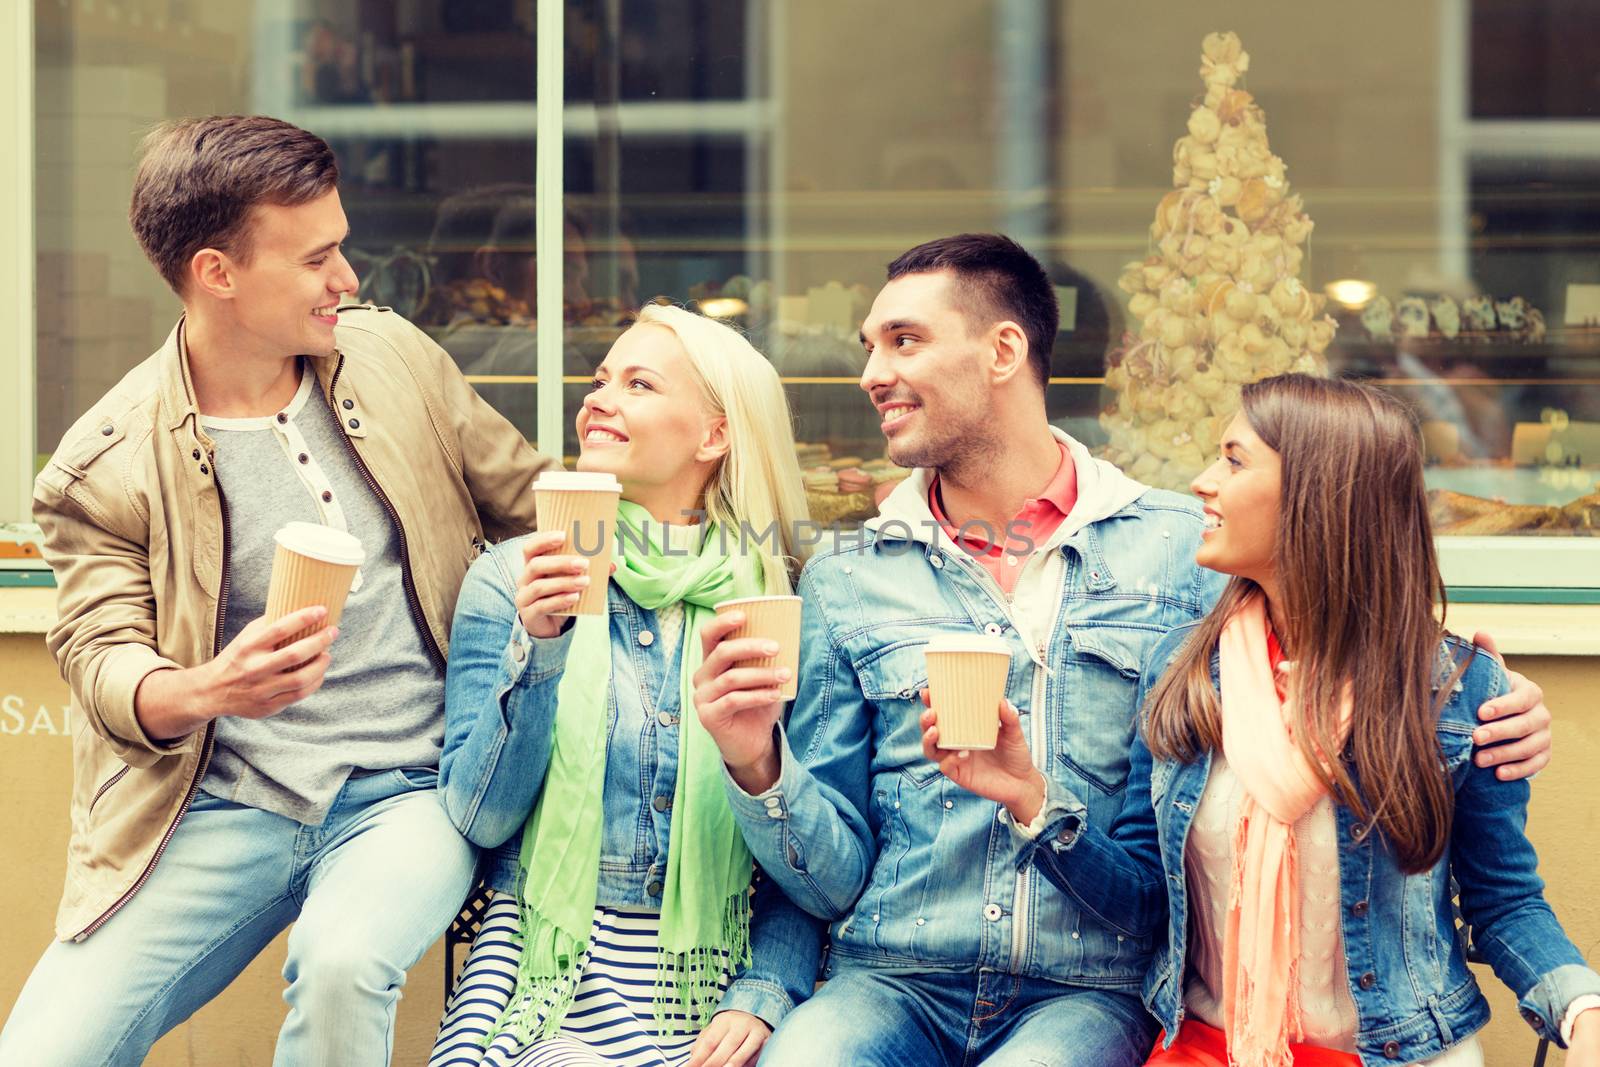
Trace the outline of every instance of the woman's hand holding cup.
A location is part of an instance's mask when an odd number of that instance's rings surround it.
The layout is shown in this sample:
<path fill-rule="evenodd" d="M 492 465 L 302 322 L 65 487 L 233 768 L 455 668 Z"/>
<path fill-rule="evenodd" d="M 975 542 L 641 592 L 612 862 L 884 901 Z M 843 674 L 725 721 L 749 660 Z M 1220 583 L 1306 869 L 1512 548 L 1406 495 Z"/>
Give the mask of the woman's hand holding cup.
<path fill-rule="evenodd" d="M 931 705 L 930 690 L 922 690 L 921 697 L 928 709 L 921 714 L 922 746 L 925 757 L 937 764 L 944 775 L 960 787 L 1005 806 L 1015 821 L 1022 825 L 1031 823 L 1043 807 L 1046 791 L 1045 778 L 1034 764 L 1017 710 L 1004 700 L 999 707 L 999 727 L 994 748 L 953 750 L 939 747 L 938 712 Z"/>
<path fill-rule="evenodd" d="M 568 543 L 565 531 L 555 530 L 532 533 L 523 544 L 524 567 L 517 587 L 515 602 L 519 617 L 528 633 L 534 638 L 549 639 L 559 635 L 571 617 L 556 612 L 570 612 L 590 582 L 588 561 L 581 555 L 561 553 Z"/>

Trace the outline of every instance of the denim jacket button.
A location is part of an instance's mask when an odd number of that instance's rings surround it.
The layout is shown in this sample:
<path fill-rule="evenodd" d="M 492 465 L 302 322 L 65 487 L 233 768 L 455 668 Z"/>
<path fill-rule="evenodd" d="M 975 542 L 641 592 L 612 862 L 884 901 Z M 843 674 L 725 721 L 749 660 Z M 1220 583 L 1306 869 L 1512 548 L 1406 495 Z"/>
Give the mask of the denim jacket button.
<path fill-rule="evenodd" d="M 638 642 L 641 646 L 648 647 L 654 643 L 655 637 L 651 631 L 645 630 L 639 633 L 638 638 Z"/>
<path fill-rule="evenodd" d="M 1352 912 L 1355 917 L 1364 917 L 1369 912 L 1369 902 L 1366 900 L 1361 900 L 1352 905 Z"/>
<path fill-rule="evenodd" d="M 672 797 L 665 795 L 657 795 L 652 802 L 652 806 L 656 812 L 665 812 L 671 807 Z"/>
<path fill-rule="evenodd" d="M 1369 971 L 1361 975 L 1358 981 L 1360 988 L 1364 990 L 1369 990 L 1378 983 L 1375 974 Z"/>
<path fill-rule="evenodd" d="M 660 897 L 663 891 L 663 884 L 659 880 L 655 881 L 651 881 L 646 887 L 647 894 L 653 897 Z"/>
<path fill-rule="evenodd" d="M 520 641 L 513 646 L 513 657 L 516 662 L 520 664 L 526 659 L 526 651 L 524 646 Z"/>
<path fill-rule="evenodd" d="M 781 808 L 781 799 L 776 796 L 767 796 L 763 802 L 766 808 L 770 810 L 775 810 Z"/>
<path fill-rule="evenodd" d="M 657 719 L 660 725 L 667 727 L 674 725 L 677 721 L 676 717 L 665 710 L 658 712 Z"/>
<path fill-rule="evenodd" d="M 998 921 L 1002 915 L 1002 910 L 998 904 L 990 903 L 983 908 L 983 915 L 986 920 L 992 922 Z"/>
<path fill-rule="evenodd" d="M 984 627 L 984 633 L 990 636 L 999 636 L 1003 631 L 1003 627 L 996 623 L 991 622 Z"/>
<path fill-rule="evenodd" d="M 1400 1047 L 1397 1041 L 1391 1041 L 1385 1043 L 1382 1050 L 1385 1057 L 1392 1060 L 1400 1058 Z"/>
<path fill-rule="evenodd" d="M 943 560 L 941 556 L 937 554 L 930 557 L 930 564 L 936 569 L 942 569 L 943 565 Z"/>

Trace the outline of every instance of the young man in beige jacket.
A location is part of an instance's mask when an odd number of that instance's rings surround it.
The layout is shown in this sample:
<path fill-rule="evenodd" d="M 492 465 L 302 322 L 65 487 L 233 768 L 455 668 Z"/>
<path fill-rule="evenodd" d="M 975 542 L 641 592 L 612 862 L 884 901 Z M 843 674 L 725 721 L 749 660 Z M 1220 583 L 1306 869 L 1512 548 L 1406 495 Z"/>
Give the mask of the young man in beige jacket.
<path fill-rule="evenodd" d="M 277 1064 L 385 1064 L 390 1056 L 395 1008 L 407 970 L 449 925 L 471 884 L 474 853 L 447 820 L 434 790 L 442 732 L 443 675 L 450 619 L 463 573 L 484 542 L 533 528 L 532 477 L 552 464 L 476 394 L 444 351 L 388 309 L 339 305 L 359 284 L 340 248 L 348 233 L 332 150 L 318 137 L 271 118 L 222 117 L 169 123 L 147 139 L 129 216 L 144 250 L 183 302 L 185 312 L 165 344 L 74 424 L 36 483 L 35 512 L 58 583 L 59 621 L 48 636 L 86 728 L 77 735 L 67 878 L 55 934 L 0 1032 L 0 1063 L 44 1065 L 138 1064 L 156 1040 L 221 991 L 279 932 L 292 923 Z M 366 557 L 339 624 L 279 648 L 284 639 L 323 618 L 319 607 L 268 624 L 262 617 L 277 528 L 294 519 L 345 529 L 361 540 Z"/>

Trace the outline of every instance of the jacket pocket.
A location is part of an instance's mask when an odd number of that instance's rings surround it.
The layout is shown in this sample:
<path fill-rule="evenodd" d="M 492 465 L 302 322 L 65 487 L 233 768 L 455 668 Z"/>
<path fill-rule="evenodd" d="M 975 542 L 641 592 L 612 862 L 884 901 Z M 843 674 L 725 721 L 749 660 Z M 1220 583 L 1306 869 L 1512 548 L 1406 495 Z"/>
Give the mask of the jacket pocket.
<path fill-rule="evenodd" d="M 121 764 L 107 779 L 98 786 L 89 803 L 86 813 L 86 817 L 91 817 L 102 799 L 127 775 L 131 768 L 125 764 Z"/>
<path fill-rule="evenodd" d="M 1068 660 L 1053 682 L 1056 762 L 1107 796 L 1120 793 L 1129 772 L 1129 754 L 1136 717 L 1136 702 L 1143 652 L 1159 633 L 1105 626 L 1091 626 L 1071 630 Z"/>
<path fill-rule="evenodd" d="M 920 788 L 938 776 L 938 766 L 922 756 L 920 717 L 924 707 L 919 693 L 928 685 L 925 655 L 927 641 L 907 640 L 888 645 L 865 656 L 855 667 L 864 697 L 874 705 L 883 727 L 883 735 L 878 744 L 878 761 L 882 764 L 900 766 L 902 775 Z"/>

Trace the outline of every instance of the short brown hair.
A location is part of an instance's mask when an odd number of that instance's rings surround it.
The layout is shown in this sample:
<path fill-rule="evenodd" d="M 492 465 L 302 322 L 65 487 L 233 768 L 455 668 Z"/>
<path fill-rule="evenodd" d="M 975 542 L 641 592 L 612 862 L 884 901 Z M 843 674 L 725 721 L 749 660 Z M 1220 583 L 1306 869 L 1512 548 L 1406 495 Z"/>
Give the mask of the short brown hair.
<path fill-rule="evenodd" d="M 338 168 L 332 149 L 322 138 L 283 121 L 264 116 L 235 116 L 180 119 L 159 125 L 143 139 L 129 213 L 131 226 L 146 255 L 171 287 L 182 296 L 187 265 L 198 251 L 212 247 L 247 262 L 250 254 L 249 225 L 252 207 L 264 203 L 295 207 L 331 192 L 338 182 Z"/>
<path fill-rule="evenodd" d="M 949 270 L 954 276 L 956 291 L 966 313 L 983 320 L 983 328 L 1008 318 L 1020 325 L 1028 342 L 1028 358 L 1039 386 L 1046 389 L 1050 377 L 1051 354 L 1059 322 L 1059 307 L 1053 286 L 1043 266 L 1017 242 L 1001 234 L 964 233 L 927 242 L 900 255 L 887 268 L 888 282 L 906 275 Z"/>

